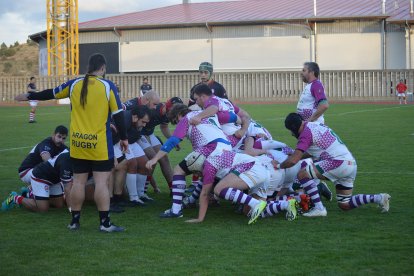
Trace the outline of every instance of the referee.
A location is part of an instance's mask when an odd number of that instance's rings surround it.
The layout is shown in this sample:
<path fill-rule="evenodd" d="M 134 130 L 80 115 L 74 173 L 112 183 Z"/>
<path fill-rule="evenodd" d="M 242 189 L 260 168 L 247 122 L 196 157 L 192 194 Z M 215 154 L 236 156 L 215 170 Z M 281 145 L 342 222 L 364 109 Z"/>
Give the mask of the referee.
<path fill-rule="evenodd" d="M 80 219 L 81 209 L 85 196 L 85 186 L 89 173 L 93 173 L 95 188 L 94 198 L 99 212 L 100 224 L 99 229 L 103 232 L 121 232 L 125 229 L 111 223 L 109 215 L 110 199 L 108 187 L 108 180 L 111 170 L 114 165 L 114 154 L 110 126 L 110 119 L 112 114 L 121 139 L 120 143 L 123 150 L 128 151 L 128 143 L 124 118 L 124 114 L 116 86 L 109 80 L 104 79 L 106 71 L 106 60 L 102 54 L 94 54 L 89 57 L 87 74 L 83 77 L 73 79 L 53 89 L 49 89 L 36 93 L 30 92 L 16 96 L 16 101 L 39 100 L 60 99 L 69 97 L 71 102 L 70 145 L 70 153 L 74 175 L 73 186 L 70 193 L 72 220 L 68 226 L 69 230 L 78 230 L 80 226 Z"/>

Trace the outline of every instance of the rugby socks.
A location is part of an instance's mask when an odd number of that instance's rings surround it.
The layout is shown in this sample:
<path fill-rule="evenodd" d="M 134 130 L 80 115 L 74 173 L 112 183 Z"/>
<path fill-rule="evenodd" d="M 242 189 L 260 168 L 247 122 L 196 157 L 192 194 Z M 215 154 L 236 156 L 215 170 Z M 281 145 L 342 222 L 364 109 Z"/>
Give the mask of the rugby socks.
<path fill-rule="evenodd" d="M 190 203 L 195 203 L 197 199 L 199 199 L 202 188 L 202 184 L 199 182 L 195 187 L 195 188 L 190 197 L 188 198 Z"/>
<path fill-rule="evenodd" d="M 111 226 L 111 224 L 109 216 L 109 211 L 99 211 L 100 223 L 100 225 L 102 225 L 107 228 Z"/>
<path fill-rule="evenodd" d="M 75 224 L 75 223 L 79 224 L 80 222 L 80 211 L 76 211 L 72 210 L 71 213 L 72 214 L 72 218 L 71 225 Z"/>
<path fill-rule="evenodd" d="M 24 198 L 24 197 L 20 195 L 16 195 L 13 200 L 16 204 L 21 205 Z"/>
<path fill-rule="evenodd" d="M 359 194 L 351 197 L 349 204 L 352 209 L 357 208 L 363 205 L 370 203 L 380 203 L 381 201 L 381 195 L 373 195 Z"/>
<path fill-rule="evenodd" d="M 220 197 L 227 200 L 231 201 L 234 203 L 247 204 L 252 208 L 254 208 L 259 202 L 259 200 L 255 199 L 252 197 L 244 193 L 240 190 L 233 188 L 224 188 L 220 193 Z"/>
<path fill-rule="evenodd" d="M 126 184 L 129 196 L 130 201 L 137 201 L 138 199 L 138 194 L 136 180 L 137 182 L 137 174 L 133 174 L 127 173 L 126 180 Z"/>
<path fill-rule="evenodd" d="M 176 214 L 181 211 L 182 207 L 182 201 L 184 193 L 186 186 L 185 176 L 181 175 L 175 175 L 173 176 L 172 189 L 172 198 L 173 196 L 172 212 Z"/>
<path fill-rule="evenodd" d="M 262 217 L 271 216 L 272 216 L 282 211 L 287 209 L 288 205 L 288 202 L 284 200 L 280 201 L 274 201 L 268 202 L 268 203 L 263 213 Z"/>
<path fill-rule="evenodd" d="M 298 181 L 302 184 L 302 186 L 305 191 L 305 193 L 309 195 L 312 201 L 317 209 L 322 210 L 324 209 L 324 207 L 321 201 L 317 187 L 317 186 L 316 182 L 312 179 L 308 178 L 305 178 Z"/>
<path fill-rule="evenodd" d="M 144 194 L 145 190 L 146 183 L 147 177 L 147 175 L 143 175 L 138 173 L 136 175 L 136 186 L 139 199 Z"/>
<path fill-rule="evenodd" d="M 33 122 L 35 119 L 35 112 L 33 112 L 31 111 L 29 115 L 29 122 Z"/>
<path fill-rule="evenodd" d="M 197 186 L 200 182 L 199 178 L 201 178 L 197 175 L 194 175 L 193 173 L 192 178 L 192 185 Z"/>

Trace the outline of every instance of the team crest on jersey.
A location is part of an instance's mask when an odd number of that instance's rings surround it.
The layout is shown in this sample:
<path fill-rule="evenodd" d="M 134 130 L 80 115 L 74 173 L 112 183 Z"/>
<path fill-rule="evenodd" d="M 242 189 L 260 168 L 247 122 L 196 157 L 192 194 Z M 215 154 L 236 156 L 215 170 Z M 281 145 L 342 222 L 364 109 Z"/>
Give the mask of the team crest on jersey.
<path fill-rule="evenodd" d="M 50 151 L 51 149 L 49 146 L 45 146 L 44 149 L 46 151 Z"/>
<path fill-rule="evenodd" d="M 47 193 L 49 190 L 49 186 L 47 185 L 45 185 L 44 188 Z"/>

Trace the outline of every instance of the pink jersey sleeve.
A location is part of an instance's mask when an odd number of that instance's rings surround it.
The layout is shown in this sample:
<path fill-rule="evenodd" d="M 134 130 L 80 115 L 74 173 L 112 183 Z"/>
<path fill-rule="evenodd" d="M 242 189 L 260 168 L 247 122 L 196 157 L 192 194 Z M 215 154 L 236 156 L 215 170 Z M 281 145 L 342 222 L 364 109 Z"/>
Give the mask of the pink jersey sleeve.
<path fill-rule="evenodd" d="M 213 97 L 209 97 L 211 98 L 206 102 L 205 101 L 204 108 L 204 109 L 208 108 L 210 106 L 217 106 L 215 107 L 219 108 L 219 101 Z"/>
<path fill-rule="evenodd" d="M 240 109 L 236 104 L 232 102 L 232 106 L 233 104 L 235 114 L 238 114 L 240 110 Z"/>
<path fill-rule="evenodd" d="M 206 161 L 205 162 L 203 168 L 203 185 L 206 184 L 212 184 L 214 183 L 214 179 L 217 172 L 217 170 L 210 162 Z"/>
<path fill-rule="evenodd" d="M 296 149 L 306 152 L 312 144 L 312 140 L 313 140 L 311 131 L 305 124 L 305 126 L 302 132 L 299 136 L 298 141 L 296 148 Z"/>
<path fill-rule="evenodd" d="M 188 131 L 189 125 L 188 119 L 185 115 L 185 117 L 182 117 L 182 118 L 177 125 L 173 133 L 173 136 L 177 137 L 181 139 L 183 139 L 185 138 Z"/>
<path fill-rule="evenodd" d="M 327 99 L 325 93 L 324 88 L 322 84 L 319 80 L 317 80 L 312 83 L 311 88 L 310 90 L 312 95 L 315 98 L 315 102 L 318 103 L 323 100 L 325 100 Z"/>

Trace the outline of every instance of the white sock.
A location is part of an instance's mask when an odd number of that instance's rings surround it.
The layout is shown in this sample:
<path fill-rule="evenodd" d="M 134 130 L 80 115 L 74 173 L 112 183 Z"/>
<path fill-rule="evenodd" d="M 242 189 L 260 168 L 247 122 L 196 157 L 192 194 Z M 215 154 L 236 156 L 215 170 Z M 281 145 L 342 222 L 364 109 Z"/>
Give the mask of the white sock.
<path fill-rule="evenodd" d="M 133 201 L 134 199 L 134 201 L 138 200 L 138 193 L 137 189 L 136 182 L 137 177 L 135 176 L 138 174 L 133 174 L 127 173 L 126 180 L 126 185 L 130 200 Z"/>
<path fill-rule="evenodd" d="M 144 195 L 145 187 L 147 176 L 148 175 L 144 175 L 137 173 L 136 176 L 136 184 L 138 195 L 138 197 L 140 197 Z"/>

